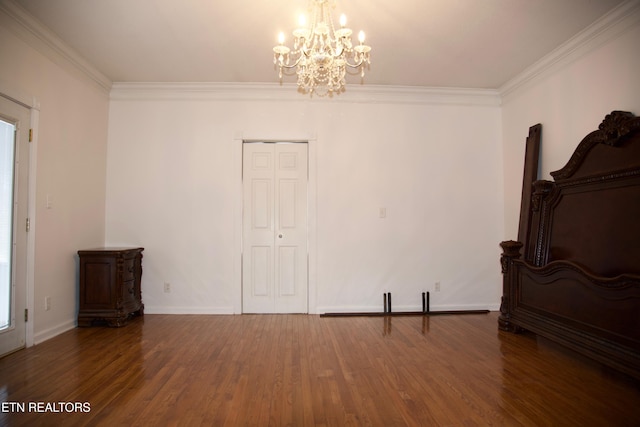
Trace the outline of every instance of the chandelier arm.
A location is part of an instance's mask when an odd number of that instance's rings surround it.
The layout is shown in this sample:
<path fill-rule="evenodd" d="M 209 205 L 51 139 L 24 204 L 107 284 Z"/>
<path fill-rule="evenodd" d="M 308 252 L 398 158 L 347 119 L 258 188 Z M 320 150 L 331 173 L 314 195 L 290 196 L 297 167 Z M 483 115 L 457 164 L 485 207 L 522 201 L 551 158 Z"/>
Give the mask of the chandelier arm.
<path fill-rule="evenodd" d="M 294 62 L 290 64 L 287 64 L 278 62 L 278 64 L 277 64 L 280 68 L 284 68 L 289 69 L 297 67 L 300 63 L 303 57 L 301 56 L 300 55 Z"/>
<path fill-rule="evenodd" d="M 349 63 L 348 58 L 345 58 L 344 63 L 345 61 L 345 65 L 351 68 L 358 68 L 362 66 L 364 64 L 368 62 L 366 59 L 367 58 L 362 58 L 357 62 L 353 63 Z"/>

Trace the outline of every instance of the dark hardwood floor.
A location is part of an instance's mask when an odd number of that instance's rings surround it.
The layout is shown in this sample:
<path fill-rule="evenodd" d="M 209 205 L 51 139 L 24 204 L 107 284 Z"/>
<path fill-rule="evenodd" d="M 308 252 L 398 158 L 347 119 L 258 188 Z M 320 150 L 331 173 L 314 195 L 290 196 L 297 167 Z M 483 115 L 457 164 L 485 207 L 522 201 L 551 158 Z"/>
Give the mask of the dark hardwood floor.
<path fill-rule="evenodd" d="M 313 315 L 244 315 L 240 316 L 146 315 L 119 329 L 100 327 L 74 329 L 37 346 L 0 358 L 0 426 L 41 425 L 174 426 L 345 426 L 349 425 L 394 426 L 640 426 L 640 382 L 587 359 L 531 334 L 514 335 L 497 330 L 497 313 L 475 315 L 325 318 Z"/>

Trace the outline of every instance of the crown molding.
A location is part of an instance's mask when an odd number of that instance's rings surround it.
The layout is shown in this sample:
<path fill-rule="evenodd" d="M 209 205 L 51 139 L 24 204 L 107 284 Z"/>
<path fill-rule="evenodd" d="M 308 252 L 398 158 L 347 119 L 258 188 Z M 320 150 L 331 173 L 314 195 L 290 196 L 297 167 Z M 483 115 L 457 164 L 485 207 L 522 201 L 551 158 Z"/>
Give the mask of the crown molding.
<path fill-rule="evenodd" d="M 299 93 L 295 84 L 229 83 L 179 83 L 175 82 L 157 83 L 135 83 L 113 82 L 20 6 L 12 0 L 0 0 L 0 12 L 9 18 L 9 22 L 0 15 L 0 21 L 25 42 L 60 65 L 66 65 L 87 77 L 110 95 L 112 100 L 147 100 L 162 99 L 182 100 L 197 99 L 239 101 L 261 101 L 379 103 L 442 105 L 499 106 L 510 94 L 537 81 L 624 32 L 640 21 L 640 0 L 627 0 L 528 68 L 523 72 L 497 89 L 444 88 L 400 86 L 380 86 L 348 84 L 345 92 L 338 95 L 323 97 L 312 96 Z"/>
<path fill-rule="evenodd" d="M 511 93 L 536 82 L 579 58 L 610 40 L 620 35 L 640 22 L 640 0 L 628 0 L 610 11 L 585 29 L 570 39 L 529 67 L 523 72 L 500 87 L 498 91 L 504 102 Z"/>
<path fill-rule="evenodd" d="M 65 43 L 54 33 L 32 16 L 22 7 L 12 0 L 0 0 L 0 12 L 5 14 L 9 19 L 3 19 L 0 13 L 0 21 L 6 23 L 8 28 L 22 40 L 58 64 L 79 72 L 106 92 L 110 92 L 112 81 L 88 62 L 79 54 Z"/>
<path fill-rule="evenodd" d="M 332 96 L 320 97 L 298 92 L 296 84 L 220 83 L 136 83 L 114 82 L 111 91 L 111 100 L 202 100 L 308 102 L 321 103 L 325 102 L 340 103 L 380 103 L 454 105 L 500 106 L 500 97 L 498 91 L 481 89 L 435 88 L 396 86 L 370 86 L 347 85 L 345 92 Z"/>

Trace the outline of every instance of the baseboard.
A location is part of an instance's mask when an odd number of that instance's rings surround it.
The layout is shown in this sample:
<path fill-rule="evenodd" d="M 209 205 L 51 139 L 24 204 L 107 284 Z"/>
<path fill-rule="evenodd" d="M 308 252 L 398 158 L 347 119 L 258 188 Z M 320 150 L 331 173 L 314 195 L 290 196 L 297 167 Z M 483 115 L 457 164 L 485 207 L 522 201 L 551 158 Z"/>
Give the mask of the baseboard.
<path fill-rule="evenodd" d="M 235 312 L 233 307 L 191 307 L 169 306 L 150 306 L 145 304 L 144 314 L 207 315 L 226 315 L 241 314 Z M 310 311 L 309 314 L 338 313 L 363 313 L 383 311 L 381 306 L 322 306 Z M 430 311 L 467 311 L 480 310 L 499 311 L 499 304 L 470 304 L 468 305 L 434 305 L 430 306 Z M 422 307 L 412 306 L 393 306 L 391 311 L 402 312 L 421 311 Z"/>
<path fill-rule="evenodd" d="M 228 315 L 235 314 L 233 307 L 188 307 L 166 306 L 150 306 L 145 303 L 144 314 L 186 314 L 219 315 Z"/>
<path fill-rule="evenodd" d="M 55 326 L 36 333 L 34 335 L 34 346 L 48 340 L 56 336 L 73 329 L 76 328 L 76 319 L 73 319 Z"/>

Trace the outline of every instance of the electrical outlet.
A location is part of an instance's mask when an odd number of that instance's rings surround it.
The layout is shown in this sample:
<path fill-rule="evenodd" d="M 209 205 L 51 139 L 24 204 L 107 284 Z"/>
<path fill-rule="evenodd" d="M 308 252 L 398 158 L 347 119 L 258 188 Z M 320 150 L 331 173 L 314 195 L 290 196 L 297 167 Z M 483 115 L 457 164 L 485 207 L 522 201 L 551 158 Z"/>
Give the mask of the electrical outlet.
<path fill-rule="evenodd" d="M 44 300 L 44 309 L 45 311 L 49 311 L 51 307 L 51 298 L 50 296 L 46 296 Z"/>
<path fill-rule="evenodd" d="M 437 282 L 435 282 L 435 291 L 438 292 L 441 290 L 441 285 L 439 281 Z"/>
<path fill-rule="evenodd" d="M 170 293 L 171 291 L 171 287 L 170 283 L 166 282 L 164 284 L 164 292 L 166 293 Z"/>

